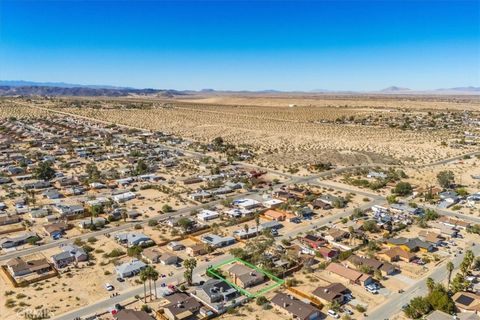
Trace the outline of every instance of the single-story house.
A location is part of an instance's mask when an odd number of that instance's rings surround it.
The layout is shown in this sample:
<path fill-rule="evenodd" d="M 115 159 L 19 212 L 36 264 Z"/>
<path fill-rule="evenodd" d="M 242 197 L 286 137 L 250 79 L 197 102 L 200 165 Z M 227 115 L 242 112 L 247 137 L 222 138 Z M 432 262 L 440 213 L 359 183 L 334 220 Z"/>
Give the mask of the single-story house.
<path fill-rule="evenodd" d="M 122 203 L 135 199 L 136 195 L 134 192 L 129 192 L 131 191 L 115 195 L 112 196 L 112 200 L 118 203 Z"/>
<path fill-rule="evenodd" d="M 300 237 L 300 242 L 304 243 L 305 244 L 314 249 L 318 249 L 319 247 L 326 246 L 324 245 L 328 242 L 325 239 L 320 236 L 313 235 L 307 234 L 307 235 L 301 238 Z"/>
<path fill-rule="evenodd" d="M 284 203 L 285 202 L 279 199 L 270 199 L 265 201 L 262 204 L 264 207 L 270 209 L 279 207 L 280 205 Z"/>
<path fill-rule="evenodd" d="M 56 211 L 63 217 L 67 217 L 80 215 L 84 213 L 85 209 L 82 205 L 73 205 L 61 204 L 57 204 L 53 207 L 55 211 Z"/>
<path fill-rule="evenodd" d="M 215 211 L 209 210 L 202 210 L 197 216 L 198 219 L 203 221 L 207 221 L 211 220 L 216 219 L 219 217 L 219 213 Z"/>
<path fill-rule="evenodd" d="M 260 202 L 256 200 L 252 199 L 245 198 L 241 199 L 238 199 L 233 201 L 233 205 L 240 208 L 249 209 L 253 209 L 259 206 L 260 206 Z"/>
<path fill-rule="evenodd" d="M 368 258 L 355 255 L 351 255 L 350 257 L 346 259 L 345 263 L 349 266 L 355 268 L 359 270 L 362 266 L 370 268 L 373 271 L 379 270 L 385 275 L 391 275 L 396 272 L 396 268 L 391 263 L 387 262 L 380 261 L 376 259 L 372 258 Z"/>
<path fill-rule="evenodd" d="M 269 209 L 271 210 L 267 210 L 264 214 L 265 217 L 276 221 L 284 221 L 286 218 L 286 213 Z"/>
<path fill-rule="evenodd" d="M 51 190 L 47 190 L 44 192 L 42 194 L 43 197 L 48 199 L 50 200 L 59 199 L 63 197 L 63 195 L 59 193 L 56 189 L 49 189 Z"/>
<path fill-rule="evenodd" d="M 206 254 L 208 252 L 207 249 L 207 245 L 206 245 L 202 243 L 198 244 L 195 244 L 186 248 L 186 252 L 188 255 L 193 257 Z"/>
<path fill-rule="evenodd" d="M 275 308 L 285 313 L 289 316 L 299 320 L 315 320 L 320 319 L 321 315 L 320 310 L 316 307 L 291 296 L 287 294 L 280 292 L 275 295 L 271 300 L 271 302 Z"/>
<path fill-rule="evenodd" d="M 409 262 L 413 261 L 416 257 L 417 256 L 413 253 L 406 251 L 399 247 L 392 247 L 379 253 L 376 255 L 382 259 L 389 262 L 393 262 L 400 261 Z"/>
<path fill-rule="evenodd" d="M 238 297 L 239 293 L 235 289 L 225 282 L 221 280 L 217 279 L 209 279 L 195 291 L 195 296 L 201 301 L 208 305 L 215 303 L 225 303 L 234 299 Z"/>
<path fill-rule="evenodd" d="M 292 193 L 283 190 L 273 191 L 272 196 L 275 198 L 284 201 L 294 200 L 298 199 L 298 197 Z"/>
<path fill-rule="evenodd" d="M 144 311 L 139 311 L 128 309 L 123 309 L 119 311 L 114 315 L 114 319 L 117 320 L 154 320 L 154 318 Z"/>
<path fill-rule="evenodd" d="M 167 252 L 165 252 L 159 257 L 159 261 L 164 265 L 171 265 L 177 263 L 179 260 L 178 256 L 172 254 Z"/>
<path fill-rule="evenodd" d="M 245 265 L 241 264 L 236 264 L 231 267 L 228 270 L 229 275 L 233 278 L 233 283 L 244 288 L 252 287 L 264 282 L 265 280 L 265 275 L 253 269 L 252 269 Z"/>
<path fill-rule="evenodd" d="M 315 250 L 326 260 L 329 261 L 335 258 L 339 255 L 339 251 L 326 247 L 320 247 Z"/>
<path fill-rule="evenodd" d="M 18 277 L 28 275 L 34 273 L 40 274 L 48 272 L 52 270 L 52 267 L 45 258 L 30 260 L 27 261 L 19 257 L 8 260 L 6 263 L 7 269 L 13 277 Z"/>
<path fill-rule="evenodd" d="M 36 233 L 32 232 L 28 232 L 21 235 L 14 237 L 7 238 L 2 240 L 0 240 L 0 247 L 3 248 L 10 248 L 22 245 L 28 243 L 29 240 L 38 237 Z"/>
<path fill-rule="evenodd" d="M 362 285 L 363 286 L 373 282 L 373 280 L 370 275 L 363 273 L 353 269 L 348 268 L 338 263 L 331 263 L 327 266 L 326 271 L 333 273 L 348 280 L 350 283 Z"/>
<path fill-rule="evenodd" d="M 427 230 L 421 230 L 419 233 L 419 238 L 423 241 L 430 243 L 434 245 L 438 245 L 439 244 L 445 240 L 445 237 L 443 236 L 439 233 L 433 231 Z"/>
<path fill-rule="evenodd" d="M 38 208 L 30 210 L 29 214 L 31 218 L 41 218 L 45 217 L 49 215 L 49 210 L 45 208 Z"/>
<path fill-rule="evenodd" d="M 349 293 L 349 289 L 340 283 L 332 283 L 326 286 L 319 287 L 312 292 L 314 296 L 318 297 L 323 304 L 328 305 L 334 303 L 342 304 L 345 302 L 344 295 Z"/>
<path fill-rule="evenodd" d="M 96 226 L 104 226 L 106 222 L 104 218 L 100 217 L 96 217 L 92 219 L 85 219 L 78 222 L 78 226 L 83 229 L 86 229 L 90 227 L 93 219 L 93 225 Z"/>
<path fill-rule="evenodd" d="M 135 232 L 128 232 L 126 233 L 116 234 L 114 237 L 117 242 L 121 244 L 129 246 L 140 245 L 146 245 L 151 244 L 154 242 L 151 238 L 144 234 Z"/>
<path fill-rule="evenodd" d="M 167 246 L 170 250 L 175 251 L 179 251 L 185 249 L 185 247 L 182 243 L 174 241 L 171 241 Z"/>
<path fill-rule="evenodd" d="M 222 237 L 215 234 L 209 234 L 201 236 L 200 240 L 204 243 L 215 248 L 218 248 L 228 246 L 233 244 L 236 242 L 235 238 L 227 236 L 226 237 Z"/>
<path fill-rule="evenodd" d="M 212 196 L 212 194 L 206 191 L 202 190 L 194 193 L 189 194 L 188 196 L 191 200 L 196 201 L 201 201 L 205 199 L 211 198 Z"/>
<path fill-rule="evenodd" d="M 192 318 L 193 316 L 197 314 L 202 306 L 203 305 L 193 297 L 183 292 L 179 292 L 169 296 L 164 297 L 169 303 L 163 306 L 163 316 L 170 320 L 184 320 Z"/>
<path fill-rule="evenodd" d="M 470 225 L 470 223 L 463 220 L 447 216 L 442 216 L 438 218 L 437 221 L 447 226 L 461 229 L 466 230 Z"/>
<path fill-rule="evenodd" d="M 21 221 L 21 218 L 17 215 L 3 215 L 5 216 L 0 216 L 0 226 L 12 224 L 17 223 Z"/>
<path fill-rule="evenodd" d="M 338 204 L 341 206 L 345 205 L 344 204 L 344 200 L 341 198 L 326 194 L 328 195 L 323 195 L 318 198 L 318 200 L 327 204 L 332 207 L 335 207 L 336 204 Z"/>
<path fill-rule="evenodd" d="M 135 259 L 134 259 L 130 261 L 122 264 L 115 267 L 115 270 L 118 276 L 122 278 L 129 277 L 131 277 L 138 274 L 144 269 L 148 266 L 143 262 L 139 260 Z"/>
<path fill-rule="evenodd" d="M 316 199 L 312 201 L 311 206 L 313 209 L 317 209 L 328 210 L 332 208 L 333 207 L 329 204 L 325 202 L 320 200 L 321 199 Z"/>
<path fill-rule="evenodd" d="M 154 263 L 158 263 L 159 261 L 159 259 L 162 254 L 156 247 L 151 247 L 143 250 L 141 255 L 146 261 L 153 264 Z"/>
<path fill-rule="evenodd" d="M 389 246 L 395 246 L 400 247 L 405 251 L 411 252 L 415 252 L 420 250 L 422 252 L 431 252 L 434 248 L 432 244 L 421 240 L 418 238 L 408 238 L 401 237 L 397 238 L 394 238 L 386 239 L 386 244 Z"/>
<path fill-rule="evenodd" d="M 332 228 L 327 231 L 327 235 L 324 238 L 330 241 L 334 241 L 336 242 L 341 241 L 349 236 L 349 234 L 347 231 L 340 229 L 334 228 Z"/>
<path fill-rule="evenodd" d="M 54 238 L 63 235 L 68 228 L 68 224 L 62 221 L 58 222 L 55 222 L 51 224 L 44 225 L 44 227 L 43 227 L 46 233 L 50 236 Z"/>
<path fill-rule="evenodd" d="M 83 248 L 73 245 L 60 245 L 62 252 L 51 257 L 52 261 L 56 268 L 61 268 L 65 267 L 74 262 L 80 262 L 88 260 L 88 255 Z"/>

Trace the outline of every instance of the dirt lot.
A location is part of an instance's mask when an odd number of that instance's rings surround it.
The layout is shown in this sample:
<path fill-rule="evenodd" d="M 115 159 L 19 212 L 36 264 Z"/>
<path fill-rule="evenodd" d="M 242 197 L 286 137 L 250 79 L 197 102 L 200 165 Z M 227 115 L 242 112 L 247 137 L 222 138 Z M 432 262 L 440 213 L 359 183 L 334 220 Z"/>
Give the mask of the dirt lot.
<path fill-rule="evenodd" d="M 86 305 L 104 299 L 108 298 L 111 293 L 105 290 L 104 283 L 110 283 L 114 285 L 116 290 L 120 291 L 124 290 L 133 284 L 133 279 L 123 283 L 116 282 L 113 263 L 102 257 L 103 252 L 110 252 L 113 248 L 121 248 L 111 240 L 105 237 L 98 237 L 96 242 L 90 245 L 95 248 L 101 248 L 102 251 L 92 252 L 94 259 L 94 265 L 90 265 L 86 262 L 80 263 L 78 267 L 71 266 L 66 268 L 60 269 L 60 277 L 41 281 L 24 288 L 14 288 L 10 285 L 4 282 L 4 278 L 0 278 L 1 283 L 0 285 L 5 291 L 10 290 L 15 293 L 5 297 L 4 292 L 0 295 L 0 303 L 3 307 L 7 299 L 15 299 L 17 307 L 11 308 L 5 308 L 5 315 L 2 315 L 2 319 L 16 319 L 16 309 L 24 307 L 33 308 L 47 308 L 52 312 L 60 314 L 69 310 Z M 56 248 L 44 251 L 44 255 L 48 258 L 52 255 L 61 252 Z M 25 297 L 19 298 L 18 293 L 25 295 Z M 128 258 L 121 258 L 117 261 L 121 261 Z"/>

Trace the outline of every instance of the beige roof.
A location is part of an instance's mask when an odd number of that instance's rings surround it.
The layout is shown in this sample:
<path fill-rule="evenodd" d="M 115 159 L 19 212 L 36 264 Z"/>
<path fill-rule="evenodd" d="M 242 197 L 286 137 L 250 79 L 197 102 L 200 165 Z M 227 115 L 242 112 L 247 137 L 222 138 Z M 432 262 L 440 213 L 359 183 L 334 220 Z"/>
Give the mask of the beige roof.
<path fill-rule="evenodd" d="M 390 257 L 391 258 L 398 256 L 401 257 L 408 259 L 413 259 L 415 256 L 415 254 L 403 250 L 399 247 L 393 247 L 391 248 L 386 250 L 381 252 L 381 253 L 386 255 Z"/>
<path fill-rule="evenodd" d="M 46 259 L 44 258 L 34 260 L 26 261 L 20 258 L 13 258 L 6 263 L 15 273 L 24 270 L 29 270 L 33 272 L 44 269 L 50 268 L 50 265 Z"/>
<path fill-rule="evenodd" d="M 166 261 L 173 258 L 177 259 L 179 258 L 175 255 L 168 252 L 164 252 L 160 257 L 160 261 Z"/>
<path fill-rule="evenodd" d="M 146 313 L 147 312 L 142 311 L 138 311 L 126 309 L 122 309 L 124 310 L 120 310 L 115 316 L 115 319 L 120 320 L 153 320 L 155 319 Z"/>
<path fill-rule="evenodd" d="M 362 278 L 364 274 L 358 271 L 351 269 L 348 268 L 338 263 L 331 263 L 327 266 L 326 270 L 330 272 L 334 273 L 352 281 L 357 281 Z"/>
<path fill-rule="evenodd" d="M 264 214 L 265 216 L 270 217 L 276 219 L 280 218 L 284 218 L 286 215 L 285 213 L 273 210 L 267 210 Z"/>
<path fill-rule="evenodd" d="M 155 261 L 156 260 L 161 256 L 161 252 L 155 247 L 149 247 L 151 248 L 147 248 L 142 251 L 142 256 L 147 259 L 151 261 Z"/>

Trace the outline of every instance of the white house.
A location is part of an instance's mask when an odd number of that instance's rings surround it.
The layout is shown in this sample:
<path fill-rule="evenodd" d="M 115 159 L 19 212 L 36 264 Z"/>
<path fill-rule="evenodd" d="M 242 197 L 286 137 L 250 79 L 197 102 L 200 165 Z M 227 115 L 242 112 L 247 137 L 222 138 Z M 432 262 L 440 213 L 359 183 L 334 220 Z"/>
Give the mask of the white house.
<path fill-rule="evenodd" d="M 136 196 L 137 195 L 133 192 L 129 191 L 130 192 L 127 192 L 119 194 L 112 196 L 113 201 L 120 203 L 126 202 L 135 198 Z"/>
<path fill-rule="evenodd" d="M 256 200 L 248 198 L 242 198 L 244 199 L 239 199 L 234 201 L 233 204 L 238 207 L 240 208 L 247 209 L 252 209 L 258 207 L 260 204 L 260 202 Z"/>
<path fill-rule="evenodd" d="M 472 206 L 476 206 L 480 204 L 480 193 L 476 193 L 471 195 L 466 198 L 467 202 L 468 205 L 474 207 Z"/>
<path fill-rule="evenodd" d="M 279 199 L 270 199 L 268 200 L 263 202 L 262 205 L 266 208 L 270 208 L 268 209 L 274 208 L 276 208 L 285 202 Z"/>
<path fill-rule="evenodd" d="M 198 219 L 203 221 L 207 221 L 211 220 L 216 219 L 219 217 L 219 213 L 215 211 L 209 210 L 202 210 L 197 216 Z"/>

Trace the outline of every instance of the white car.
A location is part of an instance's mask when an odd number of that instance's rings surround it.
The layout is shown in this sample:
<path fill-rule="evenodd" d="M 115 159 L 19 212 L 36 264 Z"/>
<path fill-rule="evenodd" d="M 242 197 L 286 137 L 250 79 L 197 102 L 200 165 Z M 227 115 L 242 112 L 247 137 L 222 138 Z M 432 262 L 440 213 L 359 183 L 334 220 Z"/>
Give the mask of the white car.
<path fill-rule="evenodd" d="M 373 287 L 368 286 L 364 288 L 367 289 L 365 290 L 373 294 L 378 294 L 378 290 L 377 289 Z"/>
<path fill-rule="evenodd" d="M 341 317 L 333 310 L 331 309 L 327 311 L 327 314 L 331 317 L 336 318 L 334 319 L 338 319 Z"/>
<path fill-rule="evenodd" d="M 107 291 L 112 291 L 114 290 L 114 286 L 108 283 L 107 282 L 104 286 Z"/>

